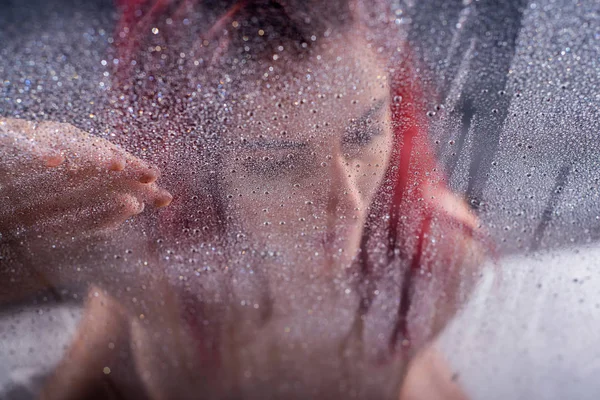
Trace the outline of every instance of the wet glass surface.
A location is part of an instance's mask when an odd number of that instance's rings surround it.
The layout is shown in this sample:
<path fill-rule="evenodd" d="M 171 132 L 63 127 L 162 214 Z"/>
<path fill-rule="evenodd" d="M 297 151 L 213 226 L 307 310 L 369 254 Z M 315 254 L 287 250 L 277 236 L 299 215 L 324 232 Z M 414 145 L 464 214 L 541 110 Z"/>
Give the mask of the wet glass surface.
<path fill-rule="evenodd" d="M 414 398 L 432 398 L 433 393 L 418 388 L 419 379 L 427 379 L 448 398 L 596 398 L 599 348 L 593 334 L 599 324 L 596 287 L 600 225 L 599 185 L 600 7 L 592 1 L 302 1 L 57 1 L 0 1 L 0 277 L 1 393 L 10 398 L 88 398 L 93 395 L 121 398 Z M 433 354 L 434 363 L 428 365 L 418 354 Z"/>

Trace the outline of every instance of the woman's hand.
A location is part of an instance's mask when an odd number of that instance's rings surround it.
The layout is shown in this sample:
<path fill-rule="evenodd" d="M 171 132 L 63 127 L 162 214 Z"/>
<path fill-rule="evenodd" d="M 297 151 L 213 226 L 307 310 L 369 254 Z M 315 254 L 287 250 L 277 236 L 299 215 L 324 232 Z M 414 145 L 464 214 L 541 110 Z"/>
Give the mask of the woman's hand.
<path fill-rule="evenodd" d="M 25 120 L 0 118 L 0 234 L 8 236 L 25 237 L 50 234 L 55 237 L 88 234 L 116 227 L 128 218 L 142 212 L 146 203 L 160 208 L 170 203 L 171 195 L 155 183 L 159 176 L 158 170 L 115 145 L 101 138 L 90 135 L 67 123 L 43 122 L 30 122 Z"/>

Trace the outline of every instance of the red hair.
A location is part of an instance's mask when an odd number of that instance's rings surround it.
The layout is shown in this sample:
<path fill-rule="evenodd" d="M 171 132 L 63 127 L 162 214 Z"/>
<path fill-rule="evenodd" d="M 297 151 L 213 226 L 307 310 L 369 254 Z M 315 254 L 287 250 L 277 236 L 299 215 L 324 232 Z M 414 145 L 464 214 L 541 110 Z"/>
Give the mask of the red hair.
<path fill-rule="evenodd" d="M 387 264 L 399 258 L 411 263 L 404 276 L 404 284 L 407 288 L 416 270 L 427 271 L 427 263 L 422 263 L 428 236 L 431 234 L 432 222 L 440 210 L 460 225 L 463 229 L 458 232 L 468 238 L 474 237 L 475 219 L 469 215 L 449 212 L 444 204 L 443 196 L 449 193 L 443 174 L 439 171 L 428 136 L 428 126 L 423 99 L 433 96 L 420 83 L 409 48 L 405 47 L 402 61 L 395 69 L 391 82 L 391 106 L 393 129 L 393 142 L 391 158 L 382 184 L 375 196 L 375 201 L 364 231 L 360 255 L 364 275 L 377 274 L 375 262 L 370 259 L 368 241 L 384 239 L 387 252 Z M 142 33 L 149 31 L 158 16 L 162 15 L 172 5 L 170 0 L 116 0 L 118 5 L 124 9 L 117 27 L 117 51 L 120 62 L 117 79 L 125 78 L 136 53 L 141 44 Z M 223 26 L 240 11 L 247 2 L 239 1 L 223 14 L 205 35 L 204 39 L 211 38 L 218 29 Z M 411 304 L 403 303 L 399 312 L 399 322 L 396 335 L 409 339 L 405 318 Z M 184 0 L 169 14 L 176 17 L 199 0 Z M 199 310 L 194 307 L 188 319 L 193 324 L 202 319 L 191 314 Z M 217 360 L 215 354 L 207 354 L 205 349 L 203 354 L 213 361 Z M 452 271 L 442 271 L 443 275 L 452 273 Z M 442 276 L 442 281 L 448 280 L 448 276 Z M 381 227 L 381 220 L 388 221 Z M 145 13 L 140 12 L 142 8 L 146 9 Z M 403 296 L 406 300 L 411 296 Z"/>

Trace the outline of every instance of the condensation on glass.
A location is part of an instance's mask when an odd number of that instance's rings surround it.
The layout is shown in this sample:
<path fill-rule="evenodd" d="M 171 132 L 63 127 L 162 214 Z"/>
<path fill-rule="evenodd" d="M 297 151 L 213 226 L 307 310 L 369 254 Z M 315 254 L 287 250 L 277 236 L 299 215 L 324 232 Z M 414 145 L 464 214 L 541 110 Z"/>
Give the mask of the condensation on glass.
<path fill-rule="evenodd" d="M 0 397 L 61 399 L 100 396 L 127 398 L 395 398 L 430 398 L 434 394 L 418 388 L 419 379 L 430 379 L 443 395 L 474 399 L 517 398 L 595 398 L 598 353 L 593 334 L 598 326 L 597 276 L 599 216 L 600 7 L 593 1 L 450 1 L 152 0 L 38 1 L 0 3 Z"/>

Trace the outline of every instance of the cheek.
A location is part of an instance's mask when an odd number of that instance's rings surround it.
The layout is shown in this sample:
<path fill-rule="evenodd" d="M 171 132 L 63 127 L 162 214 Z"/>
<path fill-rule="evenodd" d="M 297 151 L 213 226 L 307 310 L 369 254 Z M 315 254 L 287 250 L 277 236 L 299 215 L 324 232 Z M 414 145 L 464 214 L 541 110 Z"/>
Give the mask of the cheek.
<path fill-rule="evenodd" d="M 284 246 L 300 247 L 322 241 L 326 227 L 327 206 L 330 195 L 331 177 L 327 167 L 308 165 L 289 169 L 282 167 L 280 172 L 255 170 L 246 168 L 240 162 L 231 162 L 231 169 L 237 172 L 228 175 L 224 182 L 226 193 L 227 214 L 234 216 L 236 226 L 254 240 L 265 241 L 272 245 L 278 243 Z"/>

